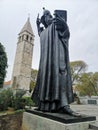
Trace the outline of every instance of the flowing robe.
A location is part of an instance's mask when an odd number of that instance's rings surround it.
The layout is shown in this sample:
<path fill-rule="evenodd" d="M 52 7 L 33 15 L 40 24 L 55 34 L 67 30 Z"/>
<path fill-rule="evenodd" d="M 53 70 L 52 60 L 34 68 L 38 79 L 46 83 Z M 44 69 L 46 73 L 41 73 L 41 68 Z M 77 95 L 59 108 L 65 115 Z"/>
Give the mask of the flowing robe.
<path fill-rule="evenodd" d="M 38 109 L 44 111 L 56 111 L 62 107 L 72 102 L 73 102 L 73 98 L 72 85 L 71 78 L 69 61 L 68 42 L 69 36 L 69 32 L 68 28 L 62 33 L 56 30 L 55 27 L 54 23 L 53 23 L 46 28 L 46 29 L 41 32 L 40 36 L 41 52 L 39 68 L 36 85 L 33 93 L 32 96 L 33 101 L 38 105 Z"/>

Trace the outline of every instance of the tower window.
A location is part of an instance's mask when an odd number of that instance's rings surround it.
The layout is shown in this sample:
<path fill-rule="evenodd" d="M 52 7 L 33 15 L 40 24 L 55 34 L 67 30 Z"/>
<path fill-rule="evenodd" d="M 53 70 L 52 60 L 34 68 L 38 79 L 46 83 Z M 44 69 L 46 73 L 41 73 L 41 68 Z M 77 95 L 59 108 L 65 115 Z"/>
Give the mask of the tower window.
<path fill-rule="evenodd" d="M 26 37 L 26 40 L 30 39 L 29 38 L 28 34 Z"/>
<path fill-rule="evenodd" d="M 32 37 L 30 37 L 30 43 L 32 41 Z"/>

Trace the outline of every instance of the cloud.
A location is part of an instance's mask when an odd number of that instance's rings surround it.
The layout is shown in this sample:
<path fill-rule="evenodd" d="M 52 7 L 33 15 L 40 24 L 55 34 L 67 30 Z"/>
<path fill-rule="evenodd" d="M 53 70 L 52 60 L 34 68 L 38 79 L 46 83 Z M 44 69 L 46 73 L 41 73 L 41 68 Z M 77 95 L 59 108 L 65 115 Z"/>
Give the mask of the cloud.
<path fill-rule="evenodd" d="M 98 62 L 95 61 L 97 61 L 98 39 L 98 1 L 96 0 L 69 0 L 59 0 L 55 1 L 51 0 L 6 0 L 0 0 L 0 42 L 5 46 L 8 57 L 8 64 L 10 65 L 8 69 L 8 74 L 7 79 L 11 79 L 11 77 L 13 66 L 16 49 L 17 43 L 18 34 L 25 23 L 28 17 L 29 12 L 30 14 L 30 19 L 35 36 L 33 59 L 33 63 L 32 67 L 34 68 L 38 68 L 39 64 L 40 52 L 40 47 L 39 38 L 37 32 L 36 23 L 35 23 L 38 12 L 40 15 L 41 16 L 43 12 L 42 7 L 44 7 L 52 12 L 52 15 L 55 9 L 62 9 L 67 10 L 68 14 L 68 23 L 70 30 L 71 36 L 69 42 L 70 56 L 70 60 L 74 61 L 75 60 L 84 60 L 89 66 L 89 71 L 98 71 Z"/>

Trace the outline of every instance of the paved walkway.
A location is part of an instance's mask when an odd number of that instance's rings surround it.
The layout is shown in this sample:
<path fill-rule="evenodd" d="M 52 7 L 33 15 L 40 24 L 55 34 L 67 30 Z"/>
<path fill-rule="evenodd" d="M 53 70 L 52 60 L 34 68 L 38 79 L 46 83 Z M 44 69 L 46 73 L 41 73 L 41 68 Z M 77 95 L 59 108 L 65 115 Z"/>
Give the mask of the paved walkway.
<path fill-rule="evenodd" d="M 71 110 L 73 110 L 82 114 L 91 115 L 92 116 L 96 116 L 96 120 L 98 121 L 98 105 L 75 105 L 77 104 L 73 105 L 73 104 L 69 106 L 73 109 Z"/>

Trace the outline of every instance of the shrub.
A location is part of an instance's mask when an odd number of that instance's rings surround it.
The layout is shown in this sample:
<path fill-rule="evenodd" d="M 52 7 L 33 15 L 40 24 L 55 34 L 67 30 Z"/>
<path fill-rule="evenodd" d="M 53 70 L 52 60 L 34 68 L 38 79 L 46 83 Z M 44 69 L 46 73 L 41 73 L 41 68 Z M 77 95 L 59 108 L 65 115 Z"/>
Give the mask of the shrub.
<path fill-rule="evenodd" d="M 31 109 L 31 106 L 35 106 L 34 102 L 32 101 L 31 97 L 23 97 L 23 98 L 25 102 L 25 106 L 29 106 Z"/>
<path fill-rule="evenodd" d="M 9 107 L 7 106 L 11 106 L 13 104 L 11 103 L 13 98 L 13 93 L 11 89 L 6 89 L 8 90 L 4 90 L 0 91 L 0 111 L 5 110 Z"/>
<path fill-rule="evenodd" d="M 0 91 L 0 111 L 3 111 L 8 109 L 8 107 L 12 107 L 16 110 L 23 109 L 26 107 L 24 106 L 30 106 L 28 107 L 34 106 L 34 103 L 32 102 L 31 97 L 23 97 L 23 95 L 27 92 L 24 90 L 17 90 L 8 89 Z"/>
<path fill-rule="evenodd" d="M 16 110 L 20 109 L 24 109 L 25 107 L 25 100 L 21 97 L 27 92 L 24 90 L 14 90 L 14 94 L 12 102 L 12 107 Z"/>

